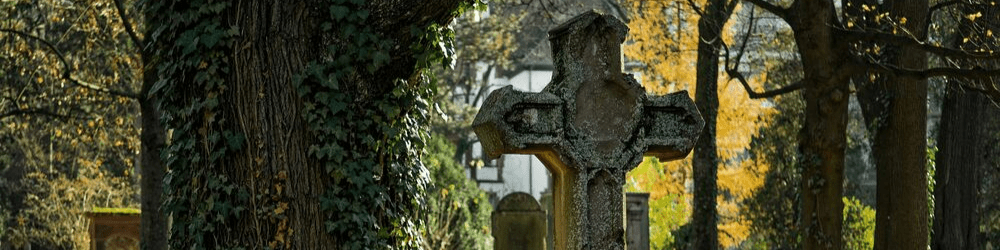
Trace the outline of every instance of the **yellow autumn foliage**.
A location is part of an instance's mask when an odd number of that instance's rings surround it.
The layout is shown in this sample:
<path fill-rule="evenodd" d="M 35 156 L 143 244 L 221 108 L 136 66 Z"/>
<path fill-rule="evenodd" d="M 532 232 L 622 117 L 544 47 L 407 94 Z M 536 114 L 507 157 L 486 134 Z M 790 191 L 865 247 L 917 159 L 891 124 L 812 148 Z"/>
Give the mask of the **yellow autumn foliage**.
<path fill-rule="evenodd" d="M 718 183 L 719 241 L 725 248 L 736 246 L 749 235 L 749 222 L 740 219 L 741 201 L 749 197 L 763 185 L 767 165 L 755 163 L 745 155 L 751 139 L 770 119 L 776 112 L 767 106 L 764 100 L 751 100 L 738 82 L 729 80 L 720 69 L 718 87 L 719 104 L 716 141 L 719 159 Z M 664 94 L 677 91 L 688 90 L 693 99 L 696 80 L 697 36 L 697 22 L 699 17 L 686 1 L 653 1 L 628 0 L 623 4 L 630 12 L 630 37 L 623 50 L 626 60 L 642 63 L 645 67 L 640 70 L 644 87 L 652 94 Z M 683 160 L 661 163 L 652 158 L 646 158 L 640 166 L 628 174 L 631 190 L 650 192 L 651 210 L 656 210 L 657 200 L 678 196 L 683 198 L 687 203 L 691 203 L 690 156 Z M 724 28 L 723 39 L 727 44 L 734 45 L 733 31 L 740 27 L 731 27 L 733 21 Z M 676 223 L 671 230 L 687 222 L 688 218 L 670 220 L 651 218 L 651 224 L 664 223 Z M 654 246 L 660 241 L 672 239 L 662 239 L 662 232 L 651 231 L 651 242 Z M 749 79 L 752 86 L 759 87 L 765 76 L 757 75 Z M 691 216 L 690 204 L 684 206 L 684 211 L 674 216 Z M 693 1 L 701 7 L 704 1 Z"/>

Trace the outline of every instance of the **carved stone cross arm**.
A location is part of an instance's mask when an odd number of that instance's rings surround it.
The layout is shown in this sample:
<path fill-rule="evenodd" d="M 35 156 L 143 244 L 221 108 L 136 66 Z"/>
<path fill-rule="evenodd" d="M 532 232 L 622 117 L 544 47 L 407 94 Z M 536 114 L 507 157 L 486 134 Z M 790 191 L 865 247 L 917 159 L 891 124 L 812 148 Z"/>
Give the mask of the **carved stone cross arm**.
<path fill-rule="evenodd" d="M 662 96 L 647 96 L 643 87 L 629 74 L 622 74 L 621 50 L 628 28 L 617 18 L 591 11 L 577 16 L 549 32 L 555 69 L 552 80 L 540 93 L 528 93 L 515 90 L 510 86 L 499 89 L 489 95 L 472 125 L 488 157 L 495 158 L 503 154 L 535 154 L 551 172 L 553 180 L 555 249 L 621 249 L 625 247 L 623 189 L 625 174 L 640 163 L 643 155 L 656 156 L 665 161 L 682 158 L 690 152 L 705 123 L 686 91 Z"/>
<path fill-rule="evenodd" d="M 522 92 L 507 86 L 493 92 L 488 96 L 474 122 L 473 126 L 489 159 L 494 159 L 503 154 L 539 154 L 552 151 L 554 147 L 564 141 L 563 128 L 563 102 L 556 96 L 547 92 L 533 93 Z M 674 160 L 684 157 L 690 152 L 704 123 L 698 111 L 685 90 L 662 96 L 648 96 L 642 107 L 642 115 L 638 124 L 639 141 L 634 145 L 643 148 L 644 156 L 654 156 L 663 161 Z"/>

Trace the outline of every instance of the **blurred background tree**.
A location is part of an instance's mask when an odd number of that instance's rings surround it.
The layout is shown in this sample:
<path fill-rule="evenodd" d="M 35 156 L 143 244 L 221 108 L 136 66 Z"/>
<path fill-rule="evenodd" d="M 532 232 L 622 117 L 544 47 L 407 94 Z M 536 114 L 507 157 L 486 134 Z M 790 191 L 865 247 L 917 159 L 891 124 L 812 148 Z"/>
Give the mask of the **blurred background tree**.
<path fill-rule="evenodd" d="M 0 242 L 13 247 L 31 246 L 46 249 L 61 249 L 84 248 L 88 247 L 87 222 L 83 213 L 96 206 L 138 208 L 137 165 L 139 147 L 138 106 L 127 98 L 107 93 L 107 89 L 132 89 L 140 83 L 137 73 L 138 58 L 112 1 L 42 1 L 5 1 L 0 4 L 0 15 L 6 18 L 0 22 L 0 95 L 0 215 L 1 222 Z"/>

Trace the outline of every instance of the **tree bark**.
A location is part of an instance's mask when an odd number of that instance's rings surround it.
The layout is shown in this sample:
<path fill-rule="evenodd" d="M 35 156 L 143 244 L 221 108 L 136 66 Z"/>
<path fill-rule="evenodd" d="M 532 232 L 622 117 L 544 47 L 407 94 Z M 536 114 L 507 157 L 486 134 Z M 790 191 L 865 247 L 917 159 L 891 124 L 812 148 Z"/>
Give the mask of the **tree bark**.
<path fill-rule="evenodd" d="M 978 186 L 981 179 L 980 170 L 989 163 L 987 157 L 988 139 L 996 135 L 985 129 L 984 123 L 989 116 L 991 107 L 988 99 L 980 94 L 956 88 L 948 88 L 942 107 L 941 126 L 939 132 L 939 150 L 936 156 L 935 214 L 933 226 L 932 249 L 979 249 L 979 217 L 977 211 L 978 199 Z"/>
<path fill-rule="evenodd" d="M 141 134 L 141 162 L 140 166 L 141 204 L 141 236 L 142 248 L 146 250 L 166 250 L 168 225 L 165 214 L 161 212 L 160 208 L 162 204 L 163 189 L 163 180 L 165 169 L 160 157 L 160 152 L 164 144 L 165 131 L 159 119 L 160 115 L 155 98 L 142 98 L 139 102 L 140 106 L 142 127 Z M 144 72 L 145 77 L 155 76 L 155 73 Z"/>
<path fill-rule="evenodd" d="M 936 156 L 936 183 L 934 192 L 935 206 L 931 245 L 933 250 L 956 249 L 980 250 L 983 237 L 980 232 L 980 186 L 983 182 L 984 170 L 990 169 L 991 157 L 996 146 L 992 144 L 999 134 L 988 124 L 996 124 L 1000 119 L 1000 110 L 995 107 L 986 96 L 962 88 L 957 84 L 949 84 L 942 105 L 941 124 L 938 141 L 939 149 Z M 958 31 L 952 39 L 954 47 L 962 49 L 977 49 L 976 43 L 963 43 L 964 38 L 985 37 L 985 30 L 981 27 L 990 27 L 969 19 L 961 19 L 958 23 Z M 967 15 L 981 12 L 985 16 L 995 16 L 998 8 L 985 9 L 963 6 L 960 13 Z M 968 62 L 958 62 L 964 66 L 971 67 L 976 65 Z M 959 81 L 953 78 L 948 81 Z"/>
<path fill-rule="evenodd" d="M 201 230 L 179 239 L 172 239 L 173 245 L 207 247 L 263 247 L 293 249 L 339 249 L 344 240 L 336 234 L 327 232 L 326 222 L 336 215 L 322 209 L 320 198 L 334 183 L 321 162 L 308 154 L 309 147 L 317 142 L 303 116 L 304 104 L 293 81 L 298 76 L 304 75 L 307 65 L 335 53 L 331 48 L 344 48 L 355 41 L 325 33 L 319 23 L 332 15 L 326 1 L 311 0 L 277 1 L 244 0 L 230 3 L 219 16 L 222 27 L 234 27 L 240 29 L 232 47 L 223 52 L 230 65 L 229 71 L 222 74 L 226 86 L 216 93 L 206 93 L 188 76 L 169 76 L 181 79 L 170 79 L 182 92 L 175 99 L 199 101 L 211 96 L 218 100 L 217 113 L 197 115 L 200 137 L 196 137 L 194 149 L 186 151 L 207 158 L 210 139 L 204 137 L 206 128 L 245 136 L 241 147 L 232 148 L 213 164 L 197 163 L 200 173 L 170 173 L 192 180 L 191 186 L 203 185 L 217 176 L 233 186 L 234 192 L 248 192 L 246 202 L 235 199 L 225 200 L 230 206 L 246 208 L 236 219 L 197 221 L 211 225 L 175 225 Z M 415 36 L 412 29 L 426 28 L 434 24 L 445 26 L 452 20 L 460 3 L 471 4 L 470 0 L 407 1 L 374 0 L 365 2 L 361 7 L 369 12 L 366 23 L 372 32 L 389 43 L 389 63 L 368 74 L 367 65 L 354 65 L 358 76 L 344 77 L 339 83 L 343 90 L 352 92 L 352 106 L 363 106 L 374 97 L 383 97 L 400 84 L 419 84 L 414 76 L 419 73 L 413 47 L 421 37 Z M 366 131 L 344 131 L 358 135 L 357 146 Z M 172 3 L 165 8 L 188 8 L 185 4 Z M 187 207 L 178 210 L 200 216 Z M 347 152 L 340 152 L 344 158 L 356 157 Z M 373 218 L 383 211 L 368 211 Z M 173 49 L 174 41 L 166 41 L 168 49 Z M 393 229 L 395 225 L 378 225 L 385 229 Z M 211 193 L 212 197 L 222 197 L 227 194 Z M 398 193 L 417 191 L 411 190 L 391 190 Z M 148 84 L 158 79 L 146 78 Z M 400 110 L 409 110 L 409 106 L 401 106 Z M 178 206 L 198 206 L 185 203 Z M 383 179 L 396 177 L 386 174 Z M 392 246 L 365 246 L 375 248 Z M 173 183 L 172 187 L 184 185 Z"/>
<path fill-rule="evenodd" d="M 692 162 L 694 185 L 694 209 L 692 217 L 692 241 L 689 249 L 717 249 L 719 245 L 717 221 L 717 175 L 719 163 L 716 140 L 716 128 L 719 104 L 718 89 L 718 75 L 719 57 L 722 29 L 729 18 L 737 1 L 713 0 L 706 3 L 703 14 L 698 22 L 699 35 L 695 102 L 705 121 L 705 125 L 693 151 L 693 158 Z"/>
<path fill-rule="evenodd" d="M 156 70 L 146 67 L 153 57 L 145 47 L 139 44 L 141 51 L 141 59 L 144 65 L 143 70 L 143 85 L 137 101 L 140 107 L 142 128 L 140 133 L 141 151 L 139 168 L 140 172 L 141 218 L 141 248 L 145 250 L 167 250 L 169 225 L 166 214 L 161 211 L 163 200 L 163 180 L 166 168 L 161 158 L 161 153 L 166 141 L 166 132 L 160 118 L 162 114 L 159 108 L 159 99 L 155 96 L 149 94 L 158 77 Z"/>
<path fill-rule="evenodd" d="M 874 119 L 869 120 L 869 127 L 873 127 L 873 153 L 877 170 L 876 216 L 875 249 L 925 249 L 928 242 L 928 217 L 926 162 L 926 106 L 927 86 L 926 79 L 907 77 L 884 75 L 883 83 L 875 86 L 877 102 L 875 109 Z M 919 1 L 888 1 L 884 3 L 891 16 L 898 20 L 905 17 L 909 21 L 901 25 L 920 40 L 927 36 L 923 28 L 928 6 L 927 0 Z M 890 64 L 912 69 L 922 69 L 927 67 L 927 54 L 919 50 L 889 46 L 886 48 Z"/>
<path fill-rule="evenodd" d="M 847 43 L 836 40 L 830 27 L 836 21 L 834 6 L 830 1 L 796 1 L 789 8 L 787 20 L 795 33 L 795 38 L 803 64 L 804 77 L 805 121 L 799 137 L 800 154 L 799 161 L 803 170 L 801 183 L 802 199 L 802 210 L 799 223 L 802 230 L 802 249 L 842 249 L 841 230 L 843 214 L 842 188 L 846 137 L 849 71 L 847 56 L 849 56 Z"/>

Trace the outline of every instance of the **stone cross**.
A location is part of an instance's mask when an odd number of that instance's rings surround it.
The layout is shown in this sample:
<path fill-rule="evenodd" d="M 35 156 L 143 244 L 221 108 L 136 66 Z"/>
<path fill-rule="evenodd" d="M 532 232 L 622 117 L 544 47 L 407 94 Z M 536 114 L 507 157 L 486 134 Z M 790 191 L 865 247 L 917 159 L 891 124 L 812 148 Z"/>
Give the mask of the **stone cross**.
<path fill-rule="evenodd" d="M 591 11 L 582 14 L 549 31 L 549 37 L 554 56 L 555 71 L 551 81 L 540 93 L 526 93 L 514 90 L 509 86 L 496 90 L 488 96 L 472 125 L 488 157 L 496 158 L 503 154 L 535 154 L 552 173 L 554 189 L 555 249 L 625 249 L 623 213 L 625 174 L 641 162 L 643 155 L 659 157 L 663 161 L 683 158 L 690 152 L 705 123 L 686 91 L 662 96 L 647 96 L 643 87 L 629 74 L 622 74 L 621 46 L 629 29 L 617 18 Z"/>

